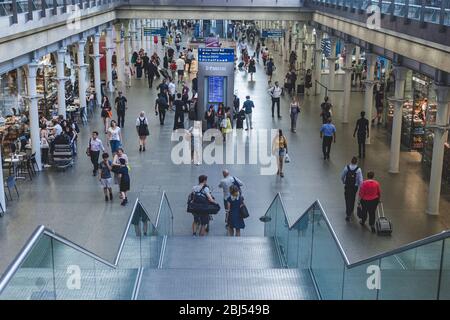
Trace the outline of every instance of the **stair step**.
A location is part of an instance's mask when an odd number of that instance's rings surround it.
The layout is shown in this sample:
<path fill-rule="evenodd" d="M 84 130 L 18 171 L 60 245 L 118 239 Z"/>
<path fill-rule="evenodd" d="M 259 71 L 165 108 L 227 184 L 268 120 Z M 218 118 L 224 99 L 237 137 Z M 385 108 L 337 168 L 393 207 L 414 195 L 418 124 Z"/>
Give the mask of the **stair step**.
<path fill-rule="evenodd" d="M 317 296 L 309 272 L 305 270 L 293 269 L 201 269 L 194 270 L 189 269 L 144 269 L 138 299 L 143 300 L 316 300 Z"/>
<path fill-rule="evenodd" d="M 163 268 L 204 269 L 260 269 L 279 268 L 280 264 L 274 243 L 272 238 L 258 237 L 227 237 L 223 236 L 205 237 L 195 237 L 178 236 L 168 238 L 164 259 Z"/>

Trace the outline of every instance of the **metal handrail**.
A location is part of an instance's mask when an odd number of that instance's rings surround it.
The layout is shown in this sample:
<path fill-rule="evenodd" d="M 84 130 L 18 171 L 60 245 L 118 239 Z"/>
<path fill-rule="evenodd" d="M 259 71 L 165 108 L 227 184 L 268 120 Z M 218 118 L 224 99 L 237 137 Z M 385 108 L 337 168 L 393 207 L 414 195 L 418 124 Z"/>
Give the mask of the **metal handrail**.
<path fill-rule="evenodd" d="M 307 208 L 292 224 L 291 218 L 287 215 L 287 211 L 285 207 L 280 193 L 277 193 L 269 207 L 270 208 L 278 196 L 282 205 L 283 211 L 288 223 L 288 229 L 291 230 L 300 222 L 305 215 L 309 214 L 311 209 L 317 209 L 321 211 L 321 214 L 324 219 L 329 230 L 337 246 L 347 268 L 352 268 L 372 262 L 386 257 L 395 255 L 403 252 L 412 249 L 445 239 L 450 238 L 450 230 L 445 230 L 437 234 L 405 244 L 395 249 L 389 250 L 381 253 L 353 263 L 350 262 L 344 248 L 331 223 L 322 205 L 319 200 L 314 201 L 312 205 Z M 264 216 L 268 215 L 268 210 L 267 210 Z"/>
<path fill-rule="evenodd" d="M 1 294 L 17 271 L 21 266 L 37 243 L 44 234 L 90 257 L 99 262 L 112 268 L 116 269 L 123 249 L 124 245 L 138 201 L 138 199 L 136 199 L 134 206 L 121 239 L 118 251 L 113 263 L 107 261 L 96 254 L 75 243 L 54 231 L 42 225 L 38 226 L 26 242 L 23 247 L 6 270 L 6 271 L 0 279 L 0 294 Z"/>

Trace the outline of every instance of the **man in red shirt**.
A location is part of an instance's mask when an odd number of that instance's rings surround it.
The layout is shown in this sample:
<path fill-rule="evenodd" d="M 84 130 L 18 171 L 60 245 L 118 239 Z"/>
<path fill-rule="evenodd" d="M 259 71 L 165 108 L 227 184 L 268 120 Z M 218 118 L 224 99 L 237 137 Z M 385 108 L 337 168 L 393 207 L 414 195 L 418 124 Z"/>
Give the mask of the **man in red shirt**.
<path fill-rule="evenodd" d="M 381 196 L 380 184 L 374 179 L 374 172 L 370 170 L 367 174 L 368 179 L 364 181 L 360 187 L 359 194 L 360 199 L 362 207 L 362 217 L 360 223 L 363 227 L 367 218 L 367 213 L 369 216 L 369 224 L 373 233 L 376 231 L 374 226 L 375 222 L 375 212 L 379 203 Z"/>

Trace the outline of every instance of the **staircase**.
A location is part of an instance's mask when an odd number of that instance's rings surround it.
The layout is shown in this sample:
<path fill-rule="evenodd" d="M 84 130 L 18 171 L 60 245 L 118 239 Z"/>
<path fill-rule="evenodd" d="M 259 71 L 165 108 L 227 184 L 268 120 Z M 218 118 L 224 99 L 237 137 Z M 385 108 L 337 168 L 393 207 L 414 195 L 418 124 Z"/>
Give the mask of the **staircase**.
<path fill-rule="evenodd" d="M 250 299 L 254 300 L 277 299 L 302 300 L 318 298 L 308 270 L 282 268 L 278 256 L 273 239 L 264 237 L 192 237 L 177 236 L 168 238 L 160 268 L 144 268 L 139 289 L 138 300 L 233 300 Z"/>

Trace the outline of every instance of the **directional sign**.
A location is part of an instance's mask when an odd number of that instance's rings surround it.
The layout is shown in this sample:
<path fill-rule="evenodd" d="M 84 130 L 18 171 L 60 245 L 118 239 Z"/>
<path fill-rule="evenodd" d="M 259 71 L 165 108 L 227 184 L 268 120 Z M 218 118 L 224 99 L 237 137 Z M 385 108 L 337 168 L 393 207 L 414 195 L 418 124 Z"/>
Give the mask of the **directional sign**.
<path fill-rule="evenodd" d="M 165 37 L 166 35 L 166 29 L 164 28 L 148 28 L 144 27 L 144 36 L 160 36 Z"/>
<path fill-rule="evenodd" d="M 263 29 L 262 32 L 262 37 L 265 38 L 279 38 L 283 37 L 284 31 L 283 29 Z"/>
<path fill-rule="evenodd" d="M 232 48 L 199 48 L 198 51 L 198 61 L 201 62 L 234 62 L 234 49 Z"/>

